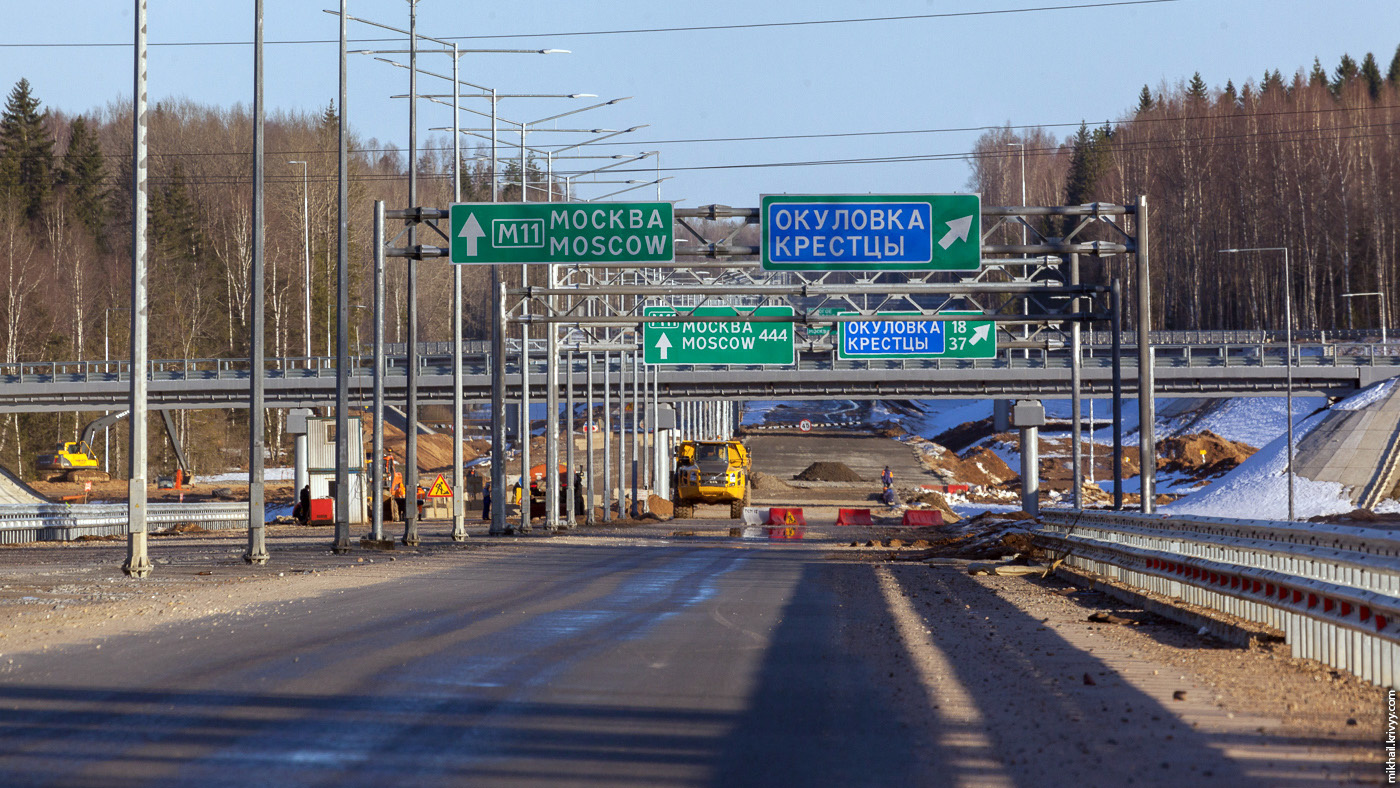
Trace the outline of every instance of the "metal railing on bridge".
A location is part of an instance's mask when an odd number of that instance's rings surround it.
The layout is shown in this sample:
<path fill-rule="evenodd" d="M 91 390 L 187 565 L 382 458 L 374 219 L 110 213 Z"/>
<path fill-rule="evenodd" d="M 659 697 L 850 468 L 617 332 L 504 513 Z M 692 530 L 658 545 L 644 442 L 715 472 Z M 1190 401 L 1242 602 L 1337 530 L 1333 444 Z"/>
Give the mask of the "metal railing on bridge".
<path fill-rule="evenodd" d="M 802 370 L 834 370 L 927 369 L 1067 369 L 1072 365 L 1068 348 L 1026 348 L 1003 348 L 991 359 L 938 359 L 842 360 L 830 349 L 802 351 L 796 366 Z M 1161 344 L 1153 346 L 1155 368 L 1182 367 L 1285 367 L 1287 357 L 1284 345 L 1261 342 L 1231 343 L 1211 344 Z M 123 361 L 49 361 L 0 364 L 0 384 L 121 382 L 130 380 L 130 363 Z M 1294 344 L 1294 367 L 1333 367 L 1400 366 L 1400 344 L 1334 342 Z M 247 380 L 250 366 L 247 359 L 216 359 L 158 359 L 150 362 L 150 381 L 212 380 Z M 266 373 L 269 379 L 335 378 L 334 359 L 323 357 L 287 357 L 268 359 Z M 1086 368 L 1111 366 L 1111 357 L 1100 343 L 1086 344 L 1081 359 Z M 450 374 L 450 358 L 446 355 L 423 354 L 420 358 L 420 373 Z M 487 375 L 492 362 L 487 352 L 475 352 L 463 358 L 466 375 Z M 352 354 L 352 376 L 371 376 L 372 358 Z M 386 375 L 393 378 L 407 375 L 403 356 L 386 357 Z M 694 370 L 755 369 L 736 365 L 669 366 L 674 371 Z M 543 374 L 546 360 L 532 347 L 531 374 Z M 1136 357 L 1126 352 L 1122 360 L 1125 368 L 1136 368 Z M 508 352 L 510 372 L 518 375 L 516 352 Z"/>

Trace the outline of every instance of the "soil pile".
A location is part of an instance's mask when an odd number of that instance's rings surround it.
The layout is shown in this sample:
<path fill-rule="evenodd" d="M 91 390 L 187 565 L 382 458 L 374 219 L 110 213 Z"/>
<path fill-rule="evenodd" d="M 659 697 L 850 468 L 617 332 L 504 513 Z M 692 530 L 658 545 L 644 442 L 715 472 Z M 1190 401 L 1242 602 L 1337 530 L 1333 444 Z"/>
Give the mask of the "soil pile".
<path fill-rule="evenodd" d="M 966 422 L 940 433 L 931 439 L 936 443 L 957 450 L 968 446 L 994 434 L 994 428 L 993 419 L 989 417 L 981 420 Z"/>
<path fill-rule="evenodd" d="M 776 476 L 761 472 L 752 472 L 750 477 L 753 487 L 756 491 L 768 493 L 779 493 L 796 489 L 784 480 Z"/>
<path fill-rule="evenodd" d="M 670 519 L 673 515 L 673 502 L 655 495 L 650 495 L 647 500 L 647 507 L 648 511 L 664 519 Z"/>
<path fill-rule="evenodd" d="M 919 454 L 922 466 L 937 476 L 946 483 L 962 483 L 985 487 L 996 487 L 1019 477 L 997 454 L 985 447 L 972 448 L 959 456 L 940 444 L 916 438 L 911 443 Z"/>
<path fill-rule="evenodd" d="M 1168 438 L 1158 444 L 1158 469 L 1176 471 L 1202 477 L 1213 477 L 1233 469 L 1258 451 L 1250 445 L 1225 439 L 1207 430 L 1199 433 Z"/>
<path fill-rule="evenodd" d="M 867 481 L 843 463 L 822 461 L 811 464 L 803 471 L 793 478 L 804 481 L 849 482 L 860 482 Z"/>
<path fill-rule="evenodd" d="M 442 434 L 418 435 L 417 446 L 417 459 L 420 473 L 451 472 L 453 459 L 453 439 L 451 435 Z M 385 452 L 402 460 L 406 453 L 406 437 L 403 431 L 385 422 Z M 470 462 L 489 452 L 490 441 L 480 440 L 463 440 L 463 462 Z M 372 415 L 362 414 L 361 419 L 367 449 L 373 434 Z M 544 444 L 541 438 L 540 444 L 541 450 Z"/>
<path fill-rule="evenodd" d="M 916 503 L 923 504 L 922 509 L 932 509 L 941 512 L 944 524 L 949 524 L 957 522 L 962 519 L 951 507 L 943 494 L 936 491 L 921 491 L 910 498 L 908 502 L 912 504 Z"/>

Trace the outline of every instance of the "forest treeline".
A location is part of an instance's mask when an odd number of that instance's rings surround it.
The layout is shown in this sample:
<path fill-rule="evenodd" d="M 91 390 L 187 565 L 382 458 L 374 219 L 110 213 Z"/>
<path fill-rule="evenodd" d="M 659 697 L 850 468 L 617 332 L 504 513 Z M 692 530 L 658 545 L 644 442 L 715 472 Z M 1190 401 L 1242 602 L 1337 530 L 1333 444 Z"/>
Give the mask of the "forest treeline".
<path fill-rule="evenodd" d="M 0 117 L 0 273 L 5 291 L 0 303 L 0 359 L 5 362 L 122 359 L 129 357 L 131 154 L 131 108 L 114 103 L 102 111 L 76 117 L 45 109 L 25 79 L 11 89 Z M 149 111 L 149 354 L 152 359 L 246 357 L 252 256 L 252 121 L 246 108 L 216 108 L 183 101 L 158 103 Z M 266 354 L 271 357 L 325 356 L 334 349 L 338 121 L 333 105 L 320 114 L 280 113 L 266 121 L 265 258 Z M 350 320 L 352 346 L 371 341 L 372 202 L 383 199 L 390 208 L 407 206 L 405 154 L 391 146 L 352 138 L 350 146 Z M 246 463 L 245 412 L 181 412 L 178 426 L 199 470 Z M 90 415 L 27 414 L 0 421 L 0 464 L 28 474 L 34 454 L 60 440 L 72 440 Z M 420 329 L 424 341 L 451 339 L 451 274 L 447 265 L 419 265 Z M 447 205 L 452 197 L 450 140 L 428 139 L 419 161 L 419 204 Z M 485 337 L 489 318 L 486 274 L 469 268 L 464 279 L 464 319 L 468 337 Z M 403 341 L 406 331 L 405 266 L 387 266 L 386 336 L 389 342 Z M 463 200 L 490 200 L 489 171 L 479 158 L 463 169 Z M 532 200 L 546 198 L 540 168 L 528 161 Z M 306 345 L 304 294 L 309 254 L 311 341 Z M 112 471 L 124 473 L 121 442 L 113 432 Z M 284 451 L 280 418 L 272 418 L 269 444 Z M 519 184 L 519 164 L 503 162 L 503 181 Z M 162 454 L 163 430 L 151 429 L 153 451 Z M 519 200 L 518 184 L 505 187 L 501 199 Z"/>
<path fill-rule="evenodd" d="M 1294 327 L 1317 329 L 1376 329 L 1382 298 L 1341 298 L 1344 293 L 1381 292 L 1394 325 L 1400 240 L 1400 52 L 1399 48 L 1385 72 L 1369 52 L 1360 62 L 1346 55 L 1330 72 L 1318 61 L 1288 77 L 1275 69 L 1256 80 L 1211 89 L 1198 74 L 1177 85 L 1143 86 L 1136 106 L 1119 119 L 1096 127 L 1084 125 L 1063 141 L 1044 128 L 1003 128 L 983 134 L 975 147 L 971 185 L 988 205 L 1021 205 L 1021 148 L 1024 143 L 1027 205 L 1133 203 L 1140 194 L 1148 197 L 1154 327 L 1172 329 L 1284 328 L 1283 257 L 1278 253 L 1220 254 L 1226 248 L 1287 247 L 1291 259 Z M 1132 279 L 1125 260 L 1112 257 L 1093 271 L 1095 277 L 1121 276 L 1128 287 Z M 1053 237 L 1061 228 L 1042 223 L 1036 229 Z"/>
<path fill-rule="evenodd" d="M 1213 89 L 1199 75 L 1175 85 L 1144 86 L 1135 107 L 1116 120 L 1081 128 L 1063 140 L 1046 128 L 1001 128 L 982 135 L 972 152 L 970 188 L 988 205 L 1020 205 L 1023 162 L 1027 204 L 1129 203 L 1146 194 L 1150 205 L 1155 328 L 1282 328 L 1283 270 L 1277 254 L 1219 255 L 1230 247 L 1288 247 L 1292 256 L 1295 325 L 1313 329 L 1376 327 L 1380 299 L 1340 297 L 1347 292 L 1385 292 L 1387 307 L 1395 305 L 1400 213 L 1400 53 L 1383 73 L 1375 56 L 1345 57 L 1329 72 L 1318 61 L 1286 78 L 1280 71 Z M 0 119 L 0 362 L 127 358 L 130 284 L 131 119 L 129 106 L 117 103 L 81 116 L 47 109 L 23 78 L 9 92 Z M 251 116 L 245 107 L 219 108 L 180 100 L 155 104 L 149 114 L 150 357 L 156 359 L 235 357 L 247 354 L 252 197 Z M 337 118 L 333 104 L 320 113 L 277 113 L 266 121 L 266 350 L 269 356 L 326 355 L 334 340 Z M 352 347 L 370 336 L 371 204 L 406 205 L 407 157 L 393 145 L 352 137 L 350 144 L 350 318 Z M 200 471 L 246 463 L 246 414 L 240 411 L 181 412 L 179 427 Z M 0 465 L 31 473 L 33 454 L 59 440 L 72 439 L 90 415 L 26 414 L 0 420 Z M 450 339 L 450 270 L 445 264 L 420 267 L 420 336 L 425 342 Z M 420 205 L 446 205 L 452 195 L 450 140 L 428 139 L 418 161 Z M 467 336 L 485 337 L 488 311 L 485 271 L 465 270 Z M 388 266 L 388 341 L 403 341 L 406 322 L 404 265 Z M 489 172 L 473 150 L 461 183 L 464 200 L 489 200 Z M 1127 259 L 1111 258 L 1086 266 L 1089 281 L 1120 275 L 1131 286 Z M 519 200 L 519 164 L 503 162 L 504 200 Z M 124 474 L 124 429 L 114 430 L 110 458 L 114 475 Z M 310 254 L 310 344 L 304 339 L 304 258 Z M 279 414 L 272 417 L 268 442 L 276 454 L 286 450 Z M 158 428 L 151 430 L 153 457 L 170 462 Z M 545 181 L 534 162 L 526 162 L 530 183 Z M 1064 229 L 1046 222 L 1035 229 L 1053 237 Z"/>

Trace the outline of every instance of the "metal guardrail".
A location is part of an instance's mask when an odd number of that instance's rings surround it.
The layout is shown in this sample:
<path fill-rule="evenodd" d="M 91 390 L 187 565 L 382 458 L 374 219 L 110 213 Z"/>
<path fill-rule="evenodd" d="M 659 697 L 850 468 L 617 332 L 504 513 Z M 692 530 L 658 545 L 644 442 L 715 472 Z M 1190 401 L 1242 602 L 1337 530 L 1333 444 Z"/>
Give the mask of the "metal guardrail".
<path fill-rule="evenodd" d="M 1041 547 L 1066 554 L 1066 564 L 1125 584 L 1281 630 L 1294 656 L 1314 659 L 1382 686 L 1400 687 L 1400 532 L 1330 525 L 1198 517 L 1167 517 L 1126 513 L 1045 510 L 1034 538 Z"/>
<path fill-rule="evenodd" d="M 38 541 L 71 541 L 83 536 L 123 536 L 128 534 L 128 506 L 123 504 L 36 504 L 0 505 L 0 544 L 20 544 Z M 176 525 L 191 524 L 210 530 L 231 529 L 247 526 L 249 509 L 247 502 L 224 503 L 152 503 L 147 506 L 147 521 L 149 530 L 156 532 Z"/>

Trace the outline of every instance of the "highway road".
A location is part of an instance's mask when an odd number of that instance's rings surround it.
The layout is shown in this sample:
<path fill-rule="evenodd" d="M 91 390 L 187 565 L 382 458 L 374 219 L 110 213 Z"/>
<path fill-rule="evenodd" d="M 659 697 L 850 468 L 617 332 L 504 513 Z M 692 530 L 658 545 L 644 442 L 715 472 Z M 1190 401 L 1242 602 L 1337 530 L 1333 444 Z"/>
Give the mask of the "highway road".
<path fill-rule="evenodd" d="M 113 632 L 77 626 L 25 649 L 16 625 L 0 640 L 0 785 L 134 786 L 745 785 L 918 786 L 963 785 L 1333 785 L 1373 739 L 1368 729 L 1349 740 L 1324 724 L 1305 734 L 1245 708 L 1231 708 L 1199 676 L 1143 649 L 1184 637 L 1176 625 L 1140 626 L 1124 642 L 1083 624 L 1091 607 L 1022 578 L 971 578 L 960 567 L 872 561 L 886 555 L 836 542 L 788 543 L 730 539 L 716 531 L 675 538 L 672 523 L 647 529 L 562 537 L 494 541 L 476 535 L 469 546 L 397 556 L 334 557 L 319 543 L 299 554 L 280 550 L 271 568 L 243 567 L 233 560 L 183 565 L 189 581 L 218 580 L 192 596 L 175 594 L 176 570 L 165 566 L 141 586 L 96 572 L 94 588 L 117 584 L 133 597 L 109 616 L 126 620 Z M 197 607 L 169 620 L 177 605 Z"/>

